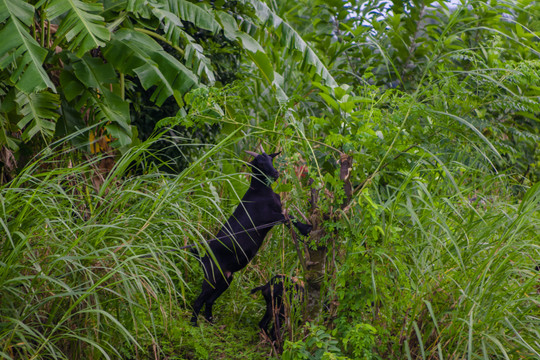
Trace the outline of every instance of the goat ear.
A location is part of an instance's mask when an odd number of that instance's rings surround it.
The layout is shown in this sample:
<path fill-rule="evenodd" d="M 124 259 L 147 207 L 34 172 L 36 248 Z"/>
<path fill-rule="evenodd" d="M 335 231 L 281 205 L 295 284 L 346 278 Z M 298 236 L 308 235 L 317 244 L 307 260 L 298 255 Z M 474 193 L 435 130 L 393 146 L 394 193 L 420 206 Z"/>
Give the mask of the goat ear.
<path fill-rule="evenodd" d="M 281 151 L 274 153 L 269 155 L 272 159 L 281 154 Z"/>
<path fill-rule="evenodd" d="M 255 158 L 260 155 L 258 153 L 246 150 L 245 151 L 246 153 L 254 157 Z"/>

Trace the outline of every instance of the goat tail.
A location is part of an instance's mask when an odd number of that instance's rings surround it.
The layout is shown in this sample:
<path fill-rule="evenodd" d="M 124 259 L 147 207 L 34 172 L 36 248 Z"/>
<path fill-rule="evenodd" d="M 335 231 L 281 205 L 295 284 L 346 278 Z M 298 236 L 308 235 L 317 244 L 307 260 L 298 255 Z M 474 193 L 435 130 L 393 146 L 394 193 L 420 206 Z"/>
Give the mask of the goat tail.
<path fill-rule="evenodd" d="M 264 289 L 265 285 L 263 285 L 252 289 L 250 293 L 251 294 L 253 294 L 259 291 L 262 291 Z"/>

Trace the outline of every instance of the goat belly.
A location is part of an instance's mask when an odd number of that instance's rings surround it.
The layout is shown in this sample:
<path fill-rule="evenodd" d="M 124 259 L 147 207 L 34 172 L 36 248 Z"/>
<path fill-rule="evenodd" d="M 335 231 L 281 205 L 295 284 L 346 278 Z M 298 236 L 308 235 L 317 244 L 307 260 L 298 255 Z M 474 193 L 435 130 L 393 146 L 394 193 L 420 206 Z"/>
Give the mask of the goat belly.
<path fill-rule="evenodd" d="M 218 240 L 213 242 L 210 248 L 214 256 L 208 256 L 210 261 L 214 263 L 217 261 L 219 267 L 232 270 L 234 272 L 243 268 L 251 261 L 259 247 L 255 249 L 252 247 L 243 246 L 239 245 L 239 241 L 238 237 L 226 237 L 228 238 Z"/>

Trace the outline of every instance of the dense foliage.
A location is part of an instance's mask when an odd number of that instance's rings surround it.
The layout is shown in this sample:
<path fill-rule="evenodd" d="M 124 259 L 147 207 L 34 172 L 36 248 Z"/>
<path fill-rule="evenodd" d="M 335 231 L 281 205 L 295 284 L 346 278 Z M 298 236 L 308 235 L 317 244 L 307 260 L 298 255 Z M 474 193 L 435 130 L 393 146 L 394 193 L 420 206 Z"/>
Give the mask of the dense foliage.
<path fill-rule="evenodd" d="M 540 359 L 540 149 L 540 4 L 534 0 L 506 1 L 330 1 L 46 0 L 38 1 L 0 0 L 0 325 L 0 354 L 3 358 L 256 359 L 279 357 L 286 359 Z M 289 212 L 308 218 L 315 228 L 304 244 L 295 245 L 286 227 L 275 228 L 255 259 L 236 279 L 216 305 L 216 326 L 189 327 L 190 306 L 202 276 L 196 259 L 180 246 L 195 244 L 200 250 L 230 213 L 247 187 L 247 156 L 240 155 L 262 143 L 267 151 L 282 150 L 275 164 L 282 174 L 275 186 Z M 257 323 L 265 310 L 262 300 L 248 294 L 279 272 L 304 278 L 308 294 L 303 318 L 284 325 L 286 342 L 273 344 L 258 335 Z"/>

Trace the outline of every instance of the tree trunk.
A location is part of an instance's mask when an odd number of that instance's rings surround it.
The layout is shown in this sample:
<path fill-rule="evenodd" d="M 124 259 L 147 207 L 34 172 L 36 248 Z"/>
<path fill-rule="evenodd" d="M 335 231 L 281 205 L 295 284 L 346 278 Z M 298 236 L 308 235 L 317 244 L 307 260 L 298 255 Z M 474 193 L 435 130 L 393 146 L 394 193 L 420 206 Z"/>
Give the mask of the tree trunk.
<path fill-rule="evenodd" d="M 317 205 L 319 198 L 319 190 L 311 188 L 311 213 L 310 220 L 313 227 L 310 237 L 310 243 L 315 244 L 306 249 L 306 254 L 308 258 L 306 262 L 306 270 L 305 277 L 307 289 L 307 320 L 313 322 L 319 322 L 322 311 L 323 303 L 324 299 L 321 293 L 322 286 L 325 275 L 327 254 L 328 250 L 327 243 L 322 240 L 326 234 L 323 225 L 324 219 L 333 218 L 333 214 L 321 214 L 320 210 Z M 350 181 L 350 174 L 352 166 L 352 157 L 346 154 L 341 154 L 340 159 L 340 179 L 344 182 L 345 198 L 340 206 L 343 210 L 349 205 L 352 198 L 352 187 Z"/>
<path fill-rule="evenodd" d="M 327 251 L 327 247 L 323 245 L 321 239 L 325 234 L 322 228 L 322 221 L 319 211 L 314 211 L 311 216 L 311 224 L 313 225 L 313 229 L 310 235 L 310 241 L 316 246 L 313 248 L 306 248 L 308 257 L 306 264 L 306 270 L 305 277 L 307 288 L 307 317 L 310 322 L 318 322 L 322 309 L 323 300 L 321 298 L 321 287 L 324 279 Z"/>

